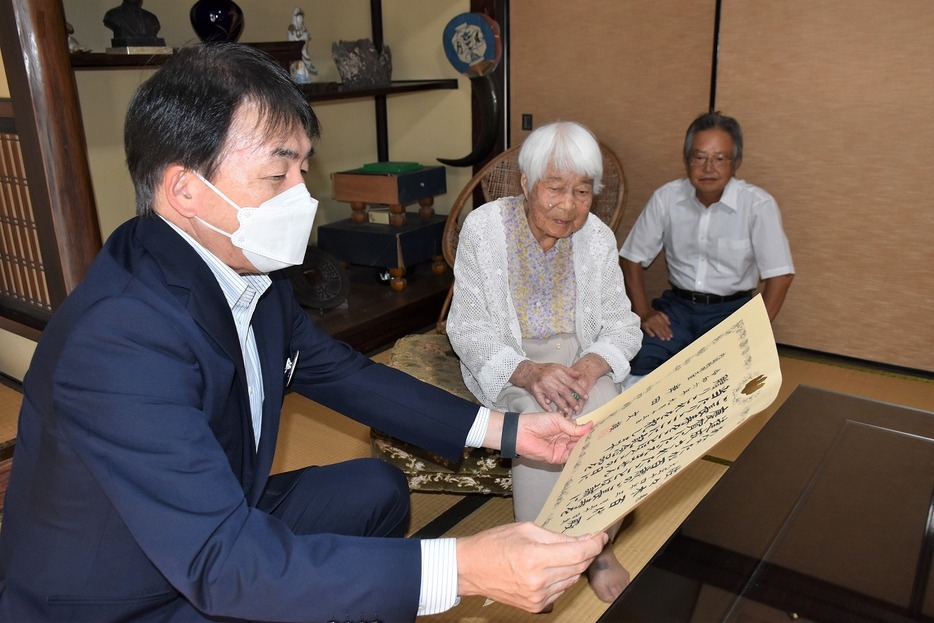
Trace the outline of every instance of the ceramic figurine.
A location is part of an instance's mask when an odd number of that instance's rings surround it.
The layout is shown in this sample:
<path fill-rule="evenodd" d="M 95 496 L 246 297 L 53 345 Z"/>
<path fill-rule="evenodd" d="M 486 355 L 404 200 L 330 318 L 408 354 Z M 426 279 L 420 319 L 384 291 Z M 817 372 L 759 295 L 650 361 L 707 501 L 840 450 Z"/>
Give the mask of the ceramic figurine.
<path fill-rule="evenodd" d="M 295 7 L 292 14 L 291 23 L 288 29 L 288 41 L 300 41 L 304 42 L 302 48 L 302 60 L 291 62 L 290 71 L 291 75 L 294 81 L 301 84 L 311 83 L 313 81 L 312 76 L 317 75 L 318 71 L 311 61 L 308 50 L 309 33 L 304 23 L 304 11 L 299 7 Z"/>
<path fill-rule="evenodd" d="M 70 23 L 65 22 L 68 48 L 70 53 L 89 52 L 90 48 L 83 46 L 74 35 L 74 28 Z"/>

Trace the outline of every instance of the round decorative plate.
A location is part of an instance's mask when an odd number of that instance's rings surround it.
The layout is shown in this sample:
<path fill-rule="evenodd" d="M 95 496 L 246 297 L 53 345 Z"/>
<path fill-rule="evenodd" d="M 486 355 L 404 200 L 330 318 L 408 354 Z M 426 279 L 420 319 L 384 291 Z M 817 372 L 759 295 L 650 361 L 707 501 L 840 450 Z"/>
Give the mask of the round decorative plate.
<path fill-rule="evenodd" d="M 457 71 L 469 77 L 486 76 L 497 68 L 502 56 L 502 45 L 499 26 L 492 18 L 480 13 L 471 12 L 458 15 L 449 21 L 442 34 L 445 53 L 449 61 Z"/>

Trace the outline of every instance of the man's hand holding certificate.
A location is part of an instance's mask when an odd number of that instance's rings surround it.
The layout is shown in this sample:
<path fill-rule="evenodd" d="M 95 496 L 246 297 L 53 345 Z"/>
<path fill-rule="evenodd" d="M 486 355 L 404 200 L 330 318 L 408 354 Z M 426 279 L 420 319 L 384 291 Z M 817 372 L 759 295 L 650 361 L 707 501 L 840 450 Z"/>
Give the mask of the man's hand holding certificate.
<path fill-rule="evenodd" d="M 782 382 L 779 361 L 769 319 L 760 295 L 604 407 L 578 420 L 595 422 L 591 433 L 576 445 L 559 479 L 536 522 L 539 526 L 570 535 L 583 535 L 601 532 L 635 508 L 641 501 L 664 484 L 666 480 L 702 456 L 745 421 L 771 404 L 777 395 Z"/>

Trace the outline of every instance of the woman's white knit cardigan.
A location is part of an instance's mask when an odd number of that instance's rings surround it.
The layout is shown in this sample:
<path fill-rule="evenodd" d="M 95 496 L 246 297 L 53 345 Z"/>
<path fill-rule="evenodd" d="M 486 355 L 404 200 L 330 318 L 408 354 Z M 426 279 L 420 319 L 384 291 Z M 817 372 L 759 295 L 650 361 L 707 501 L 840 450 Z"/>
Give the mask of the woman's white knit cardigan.
<path fill-rule="evenodd" d="M 484 406 L 502 411 L 503 406 L 495 402 L 519 363 L 527 358 L 522 348 L 520 326 L 509 288 L 506 245 L 501 209 L 508 205 L 515 206 L 515 198 L 504 198 L 485 204 L 467 216 L 460 234 L 454 270 L 455 277 L 453 298 L 447 322 L 447 332 L 453 348 L 459 357 L 465 384 Z M 575 315 L 576 333 L 584 354 L 596 353 L 610 365 L 612 381 L 619 383 L 629 374 L 629 363 L 641 346 L 642 335 L 638 316 L 631 311 L 631 304 L 625 292 L 614 233 L 597 217 L 590 213 L 584 226 L 571 236 L 577 289 Z"/>

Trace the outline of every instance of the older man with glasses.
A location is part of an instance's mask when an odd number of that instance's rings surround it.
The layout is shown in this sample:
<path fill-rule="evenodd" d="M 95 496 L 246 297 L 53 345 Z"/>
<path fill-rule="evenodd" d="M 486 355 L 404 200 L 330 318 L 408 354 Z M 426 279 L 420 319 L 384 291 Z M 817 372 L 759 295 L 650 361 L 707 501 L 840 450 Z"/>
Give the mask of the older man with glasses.
<path fill-rule="evenodd" d="M 683 157 L 688 177 L 672 181 L 657 189 L 634 225 L 620 251 L 626 289 L 634 310 L 640 316 L 643 333 L 643 346 L 630 365 L 635 377 L 649 373 L 751 299 L 761 282 L 762 294 L 771 321 L 777 316 L 794 275 L 794 268 L 778 205 L 767 191 L 734 177 L 743 157 L 743 135 L 738 121 L 716 112 L 699 116 L 691 123 L 685 136 Z M 645 290 L 644 271 L 664 249 L 671 288 L 650 303 Z"/>

